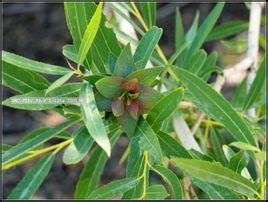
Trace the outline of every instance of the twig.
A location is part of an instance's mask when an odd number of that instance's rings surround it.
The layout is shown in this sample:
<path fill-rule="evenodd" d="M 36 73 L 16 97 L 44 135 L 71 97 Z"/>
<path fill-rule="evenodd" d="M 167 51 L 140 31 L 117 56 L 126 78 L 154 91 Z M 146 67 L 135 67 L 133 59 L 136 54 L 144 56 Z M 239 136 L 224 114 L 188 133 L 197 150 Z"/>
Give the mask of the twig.
<path fill-rule="evenodd" d="M 248 49 L 247 56 L 253 60 L 253 62 L 247 77 L 247 90 L 248 92 L 256 75 L 256 73 L 258 66 L 258 59 L 259 41 L 260 23 L 261 17 L 262 5 L 264 5 L 264 2 L 260 3 L 261 2 L 252 2 L 251 5 L 250 16 L 250 20 L 248 38 Z M 247 112 L 248 115 L 254 118 L 256 115 L 255 108 L 250 108 Z"/>

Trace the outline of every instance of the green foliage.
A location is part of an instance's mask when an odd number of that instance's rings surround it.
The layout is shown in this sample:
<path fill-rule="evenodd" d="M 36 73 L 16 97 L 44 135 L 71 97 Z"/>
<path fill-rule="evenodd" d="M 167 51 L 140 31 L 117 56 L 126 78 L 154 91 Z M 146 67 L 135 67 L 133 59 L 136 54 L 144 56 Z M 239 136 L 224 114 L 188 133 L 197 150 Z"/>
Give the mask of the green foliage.
<path fill-rule="evenodd" d="M 7 170 L 36 158 L 40 159 L 9 194 L 8 199 L 31 199 L 47 176 L 57 155 L 64 150 L 61 160 L 67 166 L 79 163 L 83 167 L 75 187 L 74 199 L 110 200 L 115 199 L 145 200 L 164 199 L 236 199 L 264 199 L 266 154 L 265 149 L 265 79 L 266 58 L 260 63 L 255 79 L 249 88 L 247 76 L 237 88 L 230 102 L 220 93 L 213 89 L 214 82 L 211 76 L 222 74 L 221 59 L 216 51 L 210 52 L 203 45 L 207 42 L 220 40 L 225 47 L 235 53 L 246 52 L 248 40 L 225 39 L 232 37 L 248 28 L 248 22 L 235 20 L 215 26 L 224 7 L 224 3 L 217 3 L 206 18 L 201 23 L 198 10 L 189 28 L 185 33 L 182 9 L 176 8 L 175 23 L 175 50 L 167 60 L 159 44 L 163 29 L 156 26 L 157 2 L 121 2 L 105 3 L 107 7 L 131 24 L 139 35 L 138 40 L 120 30 L 113 14 L 107 18 L 102 12 L 103 3 L 85 2 L 65 2 L 64 7 L 67 23 L 73 42 L 63 46 L 62 53 L 67 61 L 66 67 L 52 65 L 32 60 L 6 51 L 2 51 L 2 63 L 3 85 L 18 94 L 3 100 L 3 106 L 21 110 L 38 111 L 51 110 L 65 117 L 66 121 L 55 127 L 40 128 L 31 132 L 14 145 L 2 144 L 2 171 Z M 108 160 L 110 159 L 117 143 L 122 134 L 130 141 L 118 164 L 123 167 L 127 158 L 125 178 L 113 179 L 107 184 L 100 186 L 101 178 Z M 57 80 L 51 83 L 42 74 L 58 75 Z M 254 109 L 256 116 L 252 118 L 246 114 L 248 109 Z M 260 35 L 260 43 L 264 50 L 265 36 Z M 28 98 L 38 99 L 40 102 L 27 103 Z M 63 102 L 52 102 L 56 99 L 63 99 Z M 194 137 L 192 134 L 197 124 L 198 125 Z M 190 178 L 190 183 L 184 180 L 186 176 Z M 203 112 L 206 118 L 202 118 L 199 112 Z M 43 99 L 52 101 L 42 103 Z M 75 79 L 75 83 L 70 82 L 71 78 Z M 123 11 L 128 11 L 131 15 L 127 15 Z"/>

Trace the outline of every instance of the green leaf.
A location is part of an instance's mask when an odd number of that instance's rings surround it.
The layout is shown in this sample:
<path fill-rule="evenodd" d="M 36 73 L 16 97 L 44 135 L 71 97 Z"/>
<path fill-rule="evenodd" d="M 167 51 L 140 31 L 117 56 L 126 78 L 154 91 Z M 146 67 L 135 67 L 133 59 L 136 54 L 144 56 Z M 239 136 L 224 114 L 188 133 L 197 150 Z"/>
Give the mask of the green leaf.
<path fill-rule="evenodd" d="M 196 103 L 201 110 L 205 113 L 211 116 L 215 120 L 221 122 L 226 128 L 233 136 L 236 140 L 248 143 L 252 145 L 256 144 L 253 136 L 252 131 L 237 112 L 230 104 L 227 100 L 214 90 L 207 84 L 201 79 L 189 72 L 180 68 L 175 68 L 173 69 L 182 81 L 182 82 L 188 89 L 191 93 L 201 104 Z"/>
<path fill-rule="evenodd" d="M 162 93 L 161 93 L 158 91 L 153 89 L 153 88 L 146 87 L 139 89 L 139 99 L 143 105 L 144 104 L 146 106 L 150 107 L 156 102 L 163 97 Z"/>
<path fill-rule="evenodd" d="M 186 173 L 193 177 L 205 182 L 212 183 L 217 185 L 222 186 L 235 191 L 241 194 L 248 196 L 249 198 L 253 198 L 254 194 L 259 195 L 255 189 L 255 188 L 254 184 L 245 178 L 231 170 L 225 167 L 224 167 L 219 163 L 211 162 L 200 160 L 190 159 L 176 158 L 172 158 L 172 162 L 173 162 L 181 169 Z"/>
<path fill-rule="evenodd" d="M 240 199 L 240 197 L 235 193 L 228 189 L 224 187 L 213 184 L 207 183 L 200 180 L 196 178 L 191 177 L 191 182 L 195 185 L 197 186 L 202 190 L 208 194 L 209 198 L 214 200 L 217 199 L 222 199 L 220 200 L 227 199 Z"/>
<path fill-rule="evenodd" d="M 151 86 L 153 82 L 154 82 L 156 78 L 164 69 L 164 67 L 154 67 L 152 68 L 140 69 L 133 72 L 128 75 L 125 79 L 127 81 L 129 81 L 133 79 L 138 79 L 138 82 L 139 86 L 143 86 L 143 87 L 147 86 Z"/>
<path fill-rule="evenodd" d="M 51 109 L 61 104 L 60 102 L 51 103 L 49 102 L 49 98 L 58 97 L 63 97 L 76 95 L 80 90 L 81 88 L 81 83 L 70 83 L 55 89 L 55 90 L 51 91 L 48 95 L 44 95 L 46 90 L 38 90 L 29 92 L 25 94 L 13 96 L 3 101 L 3 105 L 17 109 L 28 110 L 42 110 Z M 27 99 L 32 99 L 34 100 L 29 100 L 29 103 L 26 103 Z M 47 100 L 42 100 L 44 99 L 48 99 L 47 103 L 43 103 Z M 24 100 L 25 98 L 25 102 L 24 104 Z"/>
<path fill-rule="evenodd" d="M 234 35 L 239 33 L 247 29 L 248 27 L 248 22 L 242 21 L 230 21 L 232 22 L 228 22 L 215 27 L 212 30 L 207 37 L 206 41 L 218 40 Z"/>
<path fill-rule="evenodd" d="M 100 2 L 98 6 L 90 20 L 90 21 L 87 26 L 80 44 L 78 54 L 78 68 L 83 63 L 90 48 L 93 42 L 99 28 L 100 23 L 102 15 L 102 12 L 103 2 Z"/>
<path fill-rule="evenodd" d="M 180 11 L 178 7 L 176 7 L 175 24 L 175 49 L 178 50 L 182 45 L 185 41 L 184 35 L 184 31 L 181 15 Z"/>
<path fill-rule="evenodd" d="M 69 80 L 74 74 L 74 72 L 70 72 L 63 76 L 58 79 L 49 86 L 46 91 L 45 94 L 47 94 L 52 91 L 56 88 L 60 87 L 61 86 Z"/>
<path fill-rule="evenodd" d="M 137 69 L 135 66 L 135 64 L 132 56 L 130 44 L 128 43 L 121 52 L 116 62 L 115 67 L 113 74 L 113 75 L 118 76 L 125 77 L 129 74 Z"/>
<path fill-rule="evenodd" d="M 17 185 L 12 191 L 8 197 L 8 199 L 17 199 L 15 200 L 22 199 L 30 199 L 40 186 L 48 174 L 54 161 L 55 155 L 54 153 L 50 153 L 38 161 L 38 162 L 24 177 Z"/>
<path fill-rule="evenodd" d="M 63 67 L 52 65 L 36 61 L 17 55 L 6 51 L 2 51 L 2 60 L 5 62 L 18 67 L 24 69 L 37 72 L 48 74 L 57 75 L 63 75 L 70 72 L 71 70 L 68 69 Z"/>
<path fill-rule="evenodd" d="M 101 147 L 97 146 L 93 151 L 90 156 L 88 160 L 79 177 L 79 179 L 76 185 L 74 196 L 75 199 L 86 199 L 91 192 L 98 187 L 99 182 L 106 163 L 108 159 L 108 157 L 104 151 Z M 107 135 L 109 136 L 112 147 L 114 146 L 122 132 L 117 128 L 113 130 Z"/>
<path fill-rule="evenodd" d="M 72 61 L 76 63 L 78 63 L 78 56 L 76 51 L 74 45 L 66 44 L 68 45 L 64 45 L 63 48 L 62 52 L 65 57 Z"/>
<path fill-rule="evenodd" d="M 151 167 L 154 172 L 155 172 L 163 178 L 163 179 L 168 185 L 169 186 L 172 198 L 173 199 L 182 199 L 183 197 L 183 193 L 182 186 L 178 178 L 172 171 L 167 168 L 159 166 L 155 166 Z"/>
<path fill-rule="evenodd" d="M 66 164 L 75 164 L 82 160 L 85 156 L 89 150 L 92 146 L 94 141 L 92 137 L 90 135 L 85 127 L 80 127 L 79 129 L 75 131 L 73 135 L 74 139 L 74 140 L 67 148 L 64 153 L 63 158 L 63 162 Z"/>
<path fill-rule="evenodd" d="M 266 59 L 264 58 L 258 70 L 255 78 L 245 99 L 244 107 L 243 109 L 245 110 L 250 108 L 256 99 L 258 94 L 262 91 L 261 90 L 265 83 L 265 73 Z"/>
<path fill-rule="evenodd" d="M 213 161 L 213 159 L 209 156 L 202 153 L 192 148 L 193 149 L 188 150 L 191 156 L 195 159 L 203 160 L 208 161 Z"/>
<path fill-rule="evenodd" d="M 88 199 L 95 199 L 93 200 L 100 199 L 111 199 L 117 196 L 119 196 L 131 189 L 139 182 L 139 179 L 133 178 L 124 178 L 126 179 L 122 179 L 114 181 L 106 185 L 95 190 L 89 195 Z"/>
<path fill-rule="evenodd" d="M 219 2 L 213 9 L 202 24 L 198 30 L 194 39 L 190 47 L 189 48 L 187 55 L 188 55 L 188 58 L 195 53 L 195 51 L 199 49 L 202 45 L 206 39 L 211 30 L 216 22 L 222 11 L 225 3 Z"/>
<path fill-rule="evenodd" d="M 136 128 L 137 120 L 132 117 L 129 112 L 126 111 L 122 116 L 118 117 L 117 118 L 118 123 L 122 126 L 122 130 L 127 133 L 127 135 L 131 138 L 134 134 Z"/>
<path fill-rule="evenodd" d="M 231 146 L 232 146 L 242 150 L 251 151 L 258 152 L 261 150 L 256 147 L 246 143 L 242 142 L 233 142 L 228 145 Z"/>
<path fill-rule="evenodd" d="M 1 155 L 7 151 L 12 148 L 12 145 L 4 144 L 2 144 L 1 147 Z"/>
<path fill-rule="evenodd" d="M 161 131 L 159 131 L 158 136 L 159 142 L 162 149 L 162 150 L 167 157 L 175 156 L 178 157 L 188 158 L 192 158 L 191 154 L 174 138 L 171 136 Z"/>
<path fill-rule="evenodd" d="M 208 55 L 208 56 L 205 62 L 200 70 L 198 75 L 204 79 L 206 81 L 207 81 L 209 77 L 213 70 L 213 68 L 216 64 L 217 58 L 218 57 L 217 52 L 216 53 L 215 51 Z M 208 76 L 207 74 L 206 76 L 207 72 L 209 72 Z"/>
<path fill-rule="evenodd" d="M 144 180 L 144 178 L 143 177 L 140 181 L 135 187 L 124 194 L 122 199 L 139 199 L 143 196 L 144 192 L 144 190 L 148 185 L 148 180 Z M 144 155 L 141 155 L 136 161 L 134 166 L 131 171 L 131 173 L 126 177 L 131 178 L 138 178 L 143 175 L 145 169 L 144 167 L 146 163 L 145 164 L 145 160 Z M 149 171 L 146 167 L 146 179 L 149 175 Z"/>
<path fill-rule="evenodd" d="M 113 31 L 105 26 L 106 18 L 102 13 L 100 25 L 98 31 L 96 35 L 89 51 L 88 52 L 84 62 L 84 66 L 89 69 L 92 65 L 92 63 L 97 67 L 98 71 L 102 73 L 106 73 L 108 62 L 108 57 L 111 52 L 114 56 L 118 56 L 121 50 L 120 46 L 117 40 Z M 71 34 L 76 52 L 77 54 L 79 51 L 80 45 L 88 24 L 92 18 L 97 8 L 96 4 L 93 2 L 65 2 L 64 5 L 65 12 L 67 24 Z"/>
<path fill-rule="evenodd" d="M 107 136 L 103 122 L 99 112 L 97 108 L 95 99 L 92 87 L 88 84 L 84 84 L 84 85 L 80 93 L 80 98 L 85 102 L 81 104 L 81 111 L 83 116 L 83 120 L 86 127 L 88 131 L 93 138 L 99 146 L 103 148 L 109 157 L 111 152 L 111 147 L 108 136 Z"/>
<path fill-rule="evenodd" d="M 20 93 L 27 93 L 34 90 L 40 90 L 45 89 L 49 86 L 50 82 L 42 76 L 37 73 L 27 70 L 18 67 L 3 61 L 2 64 L 3 85 L 12 89 Z"/>
<path fill-rule="evenodd" d="M 228 164 L 226 163 L 228 163 L 223 151 L 222 147 L 224 144 L 224 140 L 221 136 L 217 130 L 212 127 L 211 127 L 210 131 L 210 135 L 211 145 L 212 143 L 214 153 L 216 157 L 216 160 L 220 162 L 225 166 Z"/>
<path fill-rule="evenodd" d="M 130 146 L 130 150 L 128 156 L 126 172 L 126 177 L 130 176 L 136 164 L 139 160 L 140 159 L 142 154 L 139 145 L 139 137 L 137 136 L 135 136 L 131 138 L 129 146 Z"/>
<path fill-rule="evenodd" d="M 138 68 L 143 68 L 145 67 L 153 52 L 162 34 L 162 29 L 155 26 L 153 26 L 143 37 L 140 41 L 137 47 L 133 57 L 135 62 L 138 66 Z"/>
<path fill-rule="evenodd" d="M 247 157 L 245 152 L 243 151 L 239 151 L 239 152 L 233 155 L 230 160 L 229 167 L 231 169 L 237 173 L 240 174 L 243 169 L 247 166 L 248 162 L 249 159 Z"/>
<path fill-rule="evenodd" d="M 207 58 L 207 53 L 203 50 L 200 50 L 196 51 L 196 53 L 192 55 L 192 56 L 189 60 L 185 65 L 185 69 L 186 69 L 191 72 L 195 74 L 198 74 L 202 69 L 203 65 L 204 65 Z"/>
<path fill-rule="evenodd" d="M 162 200 L 168 197 L 169 195 L 166 190 L 164 186 L 160 184 L 154 184 L 156 185 L 152 185 L 147 188 L 146 193 L 145 200 Z"/>
<path fill-rule="evenodd" d="M 199 11 L 197 11 L 194 19 L 189 30 L 188 31 L 185 36 L 185 39 L 188 41 L 193 41 L 196 35 L 197 29 L 198 29 L 199 19 L 199 15 L 200 15 Z"/>
<path fill-rule="evenodd" d="M 113 77 L 106 77 L 97 81 L 95 84 L 96 87 L 99 92 L 105 97 L 109 99 L 113 99 L 122 93 L 122 91 L 123 91 L 121 86 L 123 82 L 123 79 L 120 77 L 115 77 L 111 76 Z"/>
<path fill-rule="evenodd" d="M 151 126 L 154 131 L 158 131 L 161 128 L 163 121 L 167 119 L 177 108 L 179 103 L 183 96 L 183 89 L 179 88 L 177 88 L 161 98 L 159 101 L 154 104 L 152 108 L 148 113 L 147 120 L 148 122 Z"/>
<path fill-rule="evenodd" d="M 236 108 L 238 110 L 242 110 L 243 106 L 243 105 L 245 102 L 245 100 L 246 96 L 245 96 L 247 93 L 247 79 L 245 76 L 245 78 L 237 88 L 235 91 L 235 92 L 231 100 L 231 102 L 232 106 Z"/>
<path fill-rule="evenodd" d="M 139 122 L 138 122 L 135 134 L 135 136 L 140 136 L 139 144 L 140 146 L 141 151 L 148 151 L 149 155 L 149 159 L 151 163 L 152 162 L 161 163 L 163 159 L 162 151 L 156 134 L 154 132 L 148 123 L 142 118 L 140 118 Z"/>
<path fill-rule="evenodd" d="M 222 146 L 222 147 L 227 160 L 230 161 L 231 158 L 235 153 L 229 146 L 225 145 Z"/>
<path fill-rule="evenodd" d="M 181 46 L 180 45 L 178 49 L 176 49 L 176 50 L 170 58 L 169 57 L 168 63 L 172 65 L 180 55 L 190 44 L 190 43 L 189 41 L 185 41 Z"/>
<path fill-rule="evenodd" d="M 230 41 L 222 40 L 221 42 L 223 45 L 225 47 L 230 51 L 234 53 L 243 53 L 247 51 L 248 43 L 247 45 L 247 40 L 243 39 L 238 39 L 236 40 L 228 40 Z"/>
<path fill-rule="evenodd" d="M 144 19 L 149 28 L 150 28 L 156 24 L 157 5 L 156 2 L 139 2 L 140 8 L 141 8 L 141 12 L 144 17 Z"/>
<path fill-rule="evenodd" d="M 9 162 L 12 160 L 21 156 L 26 152 L 31 149 L 45 142 L 61 133 L 73 125 L 81 120 L 81 119 L 74 117 L 60 125 L 40 133 L 39 135 L 29 140 L 17 145 L 13 147 L 5 153 L 2 157 L 2 163 L 4 164 Z"/>

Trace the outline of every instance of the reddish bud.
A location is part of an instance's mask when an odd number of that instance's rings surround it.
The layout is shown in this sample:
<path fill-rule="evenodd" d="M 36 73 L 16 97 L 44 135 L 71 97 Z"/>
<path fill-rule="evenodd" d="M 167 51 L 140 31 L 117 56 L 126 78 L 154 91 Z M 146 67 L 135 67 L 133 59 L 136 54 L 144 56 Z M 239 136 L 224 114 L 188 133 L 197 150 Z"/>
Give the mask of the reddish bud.
<path fill-rule="evenodd" d="M 123 83 L 122 87 L 126 90 L 136 92 L 138 92 L 138 80 L 137 79 L 133 79 L 133 80 Z"/>
<path fill-rule="evenodd" d="M 126 106 L 127 111 L 128 111 L 133 118 L 137 120 L 138 118 L 139 103 L 138 99 L 134 99 L 136 100 L 132 100 L 130 104 Z"/>
<path fill-rule="evenodd" d="M 113 100 L 111 107 L 112 107 L 112 111 L 114 115 L 115 116 L 117 117 L 122 115 L 124 113 L 125 109 L 123 102 L 117 97 Z"/>

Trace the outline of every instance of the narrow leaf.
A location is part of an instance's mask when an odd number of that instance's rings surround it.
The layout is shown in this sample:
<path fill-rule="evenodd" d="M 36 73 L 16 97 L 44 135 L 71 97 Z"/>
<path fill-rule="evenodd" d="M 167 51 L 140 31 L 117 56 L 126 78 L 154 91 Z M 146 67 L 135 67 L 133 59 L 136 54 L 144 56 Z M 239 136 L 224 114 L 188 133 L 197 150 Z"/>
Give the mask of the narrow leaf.
<path fill-rule="evenodd" d="M 90 48 L 96 35 L 100 24 L 102 12 L 103 2 L 100 2 L 94 14 L 90 20 L 90 21 L 85 31 L 79 47 L 78 56 L 78 68 L 83 63 Z"/>
<path fill-rule="evenodd" d="M 47 89 L 45 93 L 45 94 L 49 94 L 48 93 L 56 88 L 60 87 L 61 86 L 66 82 L 73 76 L 74 72 L 71 72 L 61 77 L 51 84 Z"/>
<path fill-rule="evenodd" d="M 52 138 L 61 133 L 76 123 L 80 121 L 80 119 L 73 117 L 64 123 L 60 125 L 40 133 L 39 135 L 29 140 L 17 145 L 13 147 L 5 153 L 2 157 L 2 163 L 4 164 L 10 162 L 10 161 L 23 155 L 27 151 L 47 141 Z"/>
<path fill-rule="evenodd" d="M 54 160 L 56 154 L 50 153 L 38 161 L 38 162 L 24 177 L 12 191 L 10 195 L 9 194 L 8 199 L 17 199 L 15 200 L 22 199 L 30 199 L 40 186 L 46 177 L 50 170 Z"/>
<path fill-rule="evenodd" d="M 256 147 L 246 143 L 242 142 L 233 142 L 228 145 L 231 146 L 232 146 L 242 150 L 251 151 L 258 152 L 261 150 Z"/>
<path fill-rule="evenodd" d="M 162 150 L 168 158 L 169 157 L 173 156 L 187 158 L 192 158 L 191 154 L 174 138 L 167 134 L 159 130 L 158 137 Z"/>
<path fill-rule="evenodd" d="M 42 76 L 35 72 L 20 68 L 11 64 L 7 63 L 3 61 L 2 64 L 3 84 L 3 85 L 12 89 L 20 93 L 27 93 L 34 90 L 40 90 L 45 89 L 49 86 L 50 82 Z"/>
<path fill-rule="evenodd" d="M 191 45 L 188 52 L 188 58 L 197 50 L 201 47 L 216 22 L 222 11 L 225 3 L 219 2 L 213 9 L 202 24 L 198 30 L 196 34 L 196 36 Z"/>
<path fill-rule="evenodd" d="M 244 110 L 249 109 L 252 105 L 256 99 L 257 95 L 261 92 L 261 90 L 265 83 L 265 73 L 266 59 L 263 59 L 263 60 L 259 68 L 255 78 L 251 86 L 247 96 L 246 95 L 244 106 Z"/>
<path fill-rule="evenodd" d="M 156 24 L 156 19 L 157 3 L 155 2 L 139 2 L 140 8 L 141 8 L 141 12 L 144 17 L 144 19 L 149 28 L 150 28 Z"/>
<path fill-rule="evenodd" d="M 111 199 L 114 197 L 122 195 L 125 192 L 133 188 L 139 181 L 139 179 L 133 178 L 124 178 L 126 179 L 117 180 L 105 185 L 105 186 L 102 187 L 95 190 L 89 195 L 88 199 L 95 199 L 93 200 L 100 199 Z"/>
<path fill-rule="evenodd" d="M 195 185 L 197 186 L 202 190 L 208 194 L 209 198 L 214 200 L 217 199 L 222 199 L 220 200 L 229 199 L 240 199 L 240 197 L 235 193 L 228 189 L 224 187 L 213 184 L 212 184 L 205 182 L 202 181 L 196 178 L 191 177 L 191 182 Z"/>
<path fill-rule="evenodd" d="M 84 85 L 80 93 L 80 98 L 85 102 L 80 105 L 84 123 L 88 131 L 93 138 L 99 146 L 103 148 L 109 157 L 111 152 L 111 147 L 108 136 L 107 135 L 105 129 L 104 124 L 101 117 L 96 105 L 96 102 L 94 96 L 93 90 L 90 84 L 84 84 Z"/>
<path fill-rule="evenodd" d="M 17 109 L 28 110 L 42 110 L 51 109 L 61 104 L 60 102 L 50 102 L 49 99 L 56 97 L 61 98 L 59 97 L 74 96 L 74 97 L 77 95 L 81 88 L 81 83 L 70 83 L 55 89 L 46 95 L 45 94 L 45 90 L 38 90 L 29 92 L 25 94 L 13 96 L 3 101 L 3 105 Z M 28 102 L 26 101 L 29 100 Z"/>
<path fill-rule="evenodd" d="M 155 172 L 160 175 L 163 179 L 169 186 L 172 198 L 173 199 L 182 199 L 183 197 L 183 193 L 182 186 L 178 178 L 172 171 L 167 168 L 159 166 L 153 166 L 152 169 Z"/>
<path fill-rule="evenodd" d="M 188 41 L 193 41 L 196 35 L 197 29 L 198 29 L 199 19 L 200 14 L 199 11 L 197 11 L 193 21 L 191 24 L 191 26 L 187 33 L 186 32 L 185 39 Z"/>
<path fill-rule="evenodd" d="M 70 71 L 69 69 L 62 67 L 48 64 L 36 61 L 17 55 L 6 51 L 2 51 L 2 60 L 5 62 L 18 67 L 24 69 L 37 72 L 48 74 L 57 75 L 63 75 L 69 73 Z"/>
<path fill-rule="evenodd" d="M 207 84 L 201 79 L 189 72 L 180 68 L 174 68 L 174 69 L 184 85 L 185 85 L 195 98 L 199 100 L 200 104 L 196 103 L 205 114 L 211 115 L 213 119 L 218 121 L 225 125 L 227 130 L 234 136 L 234 138 L 240 141 L 254 145 L 256 144 L 253 136 L 252 131 L 237 112 L 230 104 L 228 101 L 215 91 Z"/>
<path fill-rule="evenodd" d="M 169 59 L 168 61 L 170 65 L 171 64 L 172 65 L 177 59 L 180 55 L 190 44 L 190 43 L 189 41 L 185 41 L 181 46 L 180 45 L 178 49 L 176 49 L 176 50 L 173 54 Z"/>
<path fill-rule="evenodd" d="M 212 183 L 217 185 L 222 186 L 235 191 L 241 194 L 248 196 L 249 198 L 253 198 L 255 193 L 257 196 L 258 194 L 253 183 L 248 180 L 240 175 L 229 169 L 225 167 L 224 167 L 219 163 L 210 162 L 201 160 L 188 159 L 178 158 L 173 158 L 172 161 L 181 169 L 186 173 L 196 178 L 205 182 Z"/>
<path fill-rule="evenodd" d="M 159 130 L 161 127 L 164 120 L 165 120 L 176 110 L 179 103 L 183 95 L 183 89 L 182 91 L 181 87 L 170 92 L 153 105 L 152 109 L 148 112 L 147 120 L 148 122 L 155 131 Z"/>
<path fill-rule="evenodd" d="M 94 140 L 93 139 L 90 135 L 85 127 L 80 127 L 79 129 L 75 131 L 73 135 L 74 139 L 74 140 L 67 148 L 64 153 L 63 158 L 63 162 L 66 164 L 75 164 L 82 160 L 85 156 L 93 144 Z"/>
<path fill-rule="evenodd" d="M 140 118 L 139 122 L 136 129 L 135 136 L 140 136 L 140 139 L 139 144 L 142 151 L 148 151 L 149 155 L 149 159 L 151 162 L 155 162 L 159 163 L 162 161 L 163 157 L 162 152 L 157 136 L 154 132 L 150 126 L 147 122 L 147 121 L 142 118 Z"/>
<path fill-rule="evenodd" d="M 247 29 L 248 27 L 248 22 L 242 21 L 230 21 L 232 22 L 228 22 L 215 27 L 216 28 L 213 28 L 209 35 L 207 37 L 206 41 L 209 41 L 222 39 L 239 33 Z"/>
<path fill-rule="evenodd" d="M 162 29 L 155 26 L 154 26 L 146 33 L 140 41 L 134 54 L 134 60 L 137 65 L 138 62 L 138 66 L 139 68 L 143 68 L 145 67 L 157 44 L 162 34 Z"/>
<path fill-rule="evenodd" d="M 86 199 L 90 193 L 98 187 L 100 180 L 102 174 L 106 163 L 108 159 L 108 157 L 105 152 L 102 148 L 98 146 L 93 151 L 90 156 L 79 177 L 79 179 L 76 185 L 74 196 L 75 199 Z M 122 133 L 117 127 L 116 129 L 110 131 L 108 135 L 110 139 L 111 145 L 113 147 Z"/>

